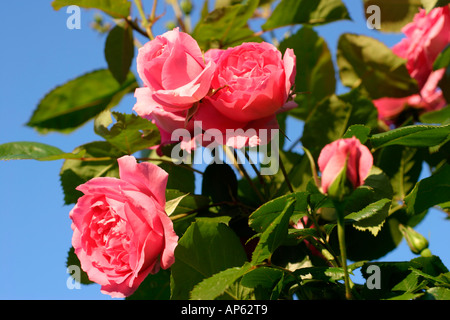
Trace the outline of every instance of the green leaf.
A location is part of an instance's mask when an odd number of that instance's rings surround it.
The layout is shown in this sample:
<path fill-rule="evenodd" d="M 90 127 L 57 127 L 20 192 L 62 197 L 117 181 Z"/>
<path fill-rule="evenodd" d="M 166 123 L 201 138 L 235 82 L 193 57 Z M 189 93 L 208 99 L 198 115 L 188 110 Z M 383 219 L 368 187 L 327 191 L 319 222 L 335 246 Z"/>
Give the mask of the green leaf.
<path fill-rule="evenodd" d="M 149 274 L 132 295 L 125 298 L 127 300 L 170 300 L 170 270 L 160 270 L 155 274 Z"/>
<path fill-rule="evenodd" d="M 109 130 L 108 127 L 112 122 L 110 110 L 105 110 L 99 115 L 94 124 L 94 131 L 118 149 L 127 154 L 132 154 L 136 152 L 156 145 L 160 143 L 160 134 L 158 128 L 150 121 L 134 114 L 125 114 L 116 112 L 112 112 L 112 116 L 115 118 L 116 122 Z"/>
<path fill-rule="evenodd" d="M 224 163 L 212 163 L 204 170 L 202 184 L 202 195 L 206 196 L 211 198 L 214 203 L 226 201 L 232 202 L 236 200 L 237 196 L 237 187 L 238 185 L 236 176 L 232 168 L 228 164 Z"/>
<path fill-rule="evenodd" d="M 366 91 L 372 99 L 377 99 L 383 97 L 403 97 L 418 93 L 418 89 L 416 81 L 410 76 L 406 68 L 406 62 L 395 54 L 383 43 L 373 38 L 363 35 L 345 33 L 340 36 L 338 43 L 337 60 L 340 77 L 343 85 L 351 88 L 355 88 L 360 86 Z"/>
<path fill-rule="evenodd" d="M 311 112 L 305 122 L 303 135 L 301 139 L 303 146 L 310 150 L 316 159 L 325 145 L 343 137 L 350 126 L 355 124 L 364 125 L 374 129 L 377 125 L 377 111 L 370 99 L 361 94 L 360 90 L 356 89 L 348 93 L 340 96 L 333 95 L 317 104 Z"/>
<path fill-rule="evenodd" d="M 421 0 L 421 2 L 427 13 L 433 9 L 433 8 L 446 6 L 446 5 L 450 4 L 450 0 Z"/>
<path fill-rule="evenodd" d="M 437 70 L 439 69 L 448 67 L 450 64 L 450 45 L 447 45 L 447 46 L 438 56 L 434 62 L 433 66 L 433 70 Z"/>
<path fill-rule="evenodd" d="M 340 20 L 350 20 L 349 14 L 344 4 L 341 0 L 320 0 L 316 1 L 302 0 L 282 0 L 277 6 L 271 15 L 263 25 L 262 30 L 270 30 L 285 26 L 299 24 L 305 24 L 318 25 Z"/>
<path fill-rule="evenodd" d="M 117 25 L 109 32 L 106 40 L 104 53 L 108 66 L 108 68 L 116 80 L 121 84 L 125 81 L 130 70 L 130 68 L 134 55 L 134 43 L 132 30 L 127 23 L 124 27 Z"/>
<path fill-rule="evenodd" d="M 450 105 L 448 105 L 442 109 L 434 111 L 426 112 L 424 113 L 419 116 L 420 122 L 424 123 L 435 124 L 441 124 L 443 125 L 450 124 Z"/>
<path fill-rule="evenodd" d="M 283 271 L 278 269 L 262 266 L 264 267 L 258 267 L 246 273 L 242 278 L 241 284 L 247 287 L 251 288 L 255 288 L 259 286 L 270 289 L 276 284 L 283 275 Z"/>
<path fill-rule="evenodd" d="M 56 147 L 46 144 L 35 142 L 28 142 L 23 141 L 19 142 L 13 142 L 2 144 L 0 146 L 0 160 L 11 160 L 30 159 L 42 161 L 47 161 L 65 159 L 74 159 L 81 158 L 85 155 L 84 152 L 70 153 L 66 153 Z"/>
<path fill-rule="evenodd" d="M 171 298 L 177 300 L 185 300 L 190 298 L 189 294 L 197 284 L 215 274 L 230 268 L 243 266 L 247 259 L 245 252 L 238 237 L 229 227 L 224 224 L 205 220 L 198 220 L 190 226 L 179 240 L 178 244 L 175 250 L 175 262 L 171 268 L 172 272 L 171 285 Z"/>
<path fill-rule="evenodd" d="M 293 194 L 288 194 L 272 200 L 267 202 L 262 205 L 250 215 L 249 220 L 249 224 L 252 229 L 259 233 L 261 233 L 268 229 L 273 223 L 276 219 L 280 217 L 281 213 L 286 209 L 286 204 L 291 201 L 295 199 L 295 204 L 293 208 L 293 214 L 302 214 L 306 215 L 308 206 L 308 192 L 297 192 Z"/>
<path fill-rule="evenodd" d="M 289 225 L 289 221 L 294 211 L 294 205 L 296 201 L 295 199 L 290 199 L 285 202 L 284 209 L 261 234 L 259 241 L 252 255 L 252 264 L 258 264 L 271 257 L 274 252 L 283 242 L 287 238 Z"/>
<path fill-rule="evenodd" d="M 166 210 L 168 205 L 172 211 L 171 211 L 170 215 L 174 215 L 187 213 L 207 207 L 210 203 L 210 199 L 207 197 L 182 192 L 178 190 L 170 189 L 166 189 L 166 202 L 169 204 L 166 204 Z"/>
<path fill-rule="evenodd" d="M 411 191 L 418 179 L 422 170 L 422 165 L 424 158 L 424 151 L 423 149 L 392 145 L 381 149 L 377 160 L 377 164 L 390 179 L 394 194 L 394 199 L 403 201 L 404 197 Z"/>
<path fill-rule="evenodd" d="M 364 144 L 369 138 L 371 130 L 371 128 L 367 126 L 363 125 L 351 125 L 347 130 L 343 136 L 342 138 L 352 138 L 353 136 L 360 140 L 361 144 Z"/>
<path fill-rule="evenodd" d="M 249 0 L 244 4 L 237 4 L 218 8 L 209 13 L 206 17 L 198 22 L 192 33 L 193 38 L 196 39 L 200 47 L 205 51 L 211 48 L 224 48 L 236 46 L 244 42 L 260 42 L 263 40 L 253 34 L 256 33 L 248 27 L 247 22 L 253 15 L 259 3 L 259 0 Z"/>
<path fill-rule="evenodd" d="M 34 128 L 42 133 L 47 133 L 50 131 L 57 131 L 65 133 L 71 132 L 79 127 L 97 115 L 104 110 L 111 108 L 117 104 L 122 98 L 126 94 L 133 91 L 137 87 L 137 83 L 133 74 L 129 73 L 125 82 L 121 85 L 116 81 L 109 71 L 102 69 L 83 75 L 60 86 L 49 92 L 40 102 L 33 114 L 27 125 Z"/>
<path fill-rule="evenodd" d="M 75 159 L 66 160 L 61 168 L 60 175 L 61 184 L 64 192 L 64 198 L 65 204 L 69 204 L 76 203 L 78 198 L 83 194 L 79 191 L 75 190 L 77 186 L 86 182 L 95 177 L 114 177 L 119 178 L 119 173 L 117 161 L 116 159 L 124 155 L 124 154 L 107 142 L 103 141 L 93 142 L 77 147 L 74 151 L 74 153 L 84 153 L 86 158 L 90 158 L 90 161 L 79 160 Z"/>
<path fill-rule="evenodd" d="M 79 283 L 87 285 L 89 284 L 93 284 L 94 282 L 90 280 L 86 272 L 81 268 L 81 264 L 79 260 L 77 255 L 76 255 L 73 247 L 72 246 L 69 250 L 67 257 L 66 264 L 66 268 L 75 267 L 78 269 L 74 269 L 77 271 L 70 275 L 75 279 L 73 280 L 79 281 Z M 76 275 L 80 277 L 78 279 L 74 277 Z M 78 271 L 79 269 L 79 273 L 77 273 Z"/>
<path fill-rule="evenodd" d="M 246 264 L 242 267 L 237 267 L 229 268 L 225 270 L 215 274 L 211 277 L 204 280 L 195 286 L 191 293 L 190 299 L 194 300 L 213 300 L 223 295 L 224 293 L 232 297 L 235 297 L 231 292 L 227 290 L 232 284 L 245 274 L 250 267 L 250 264 Z"/>
<path fill-rule="evenodd" d="M 345 223 L 351 223 L 357 230 L 368 230 L 375 236 L 377 235 L 389 214 L 389 208 L 391 204 L 391 199 L 382 199 L 369 205 L 362 210 L 350 214 L 345 216 Z"/>
<path fill-rule="evenodd" d="M 450 134 L 450 124 L 448 125 L 439 126 L 423 125 L 413 125 L 399 128 L 373 135 L 370 139 L 373 147 L 377 149 L 391 145 L 400 145 L 412 147 L 429 147 L 437 145 L 446 140 Z"/>
<path fill-rule="evenodd" d="M 431 175 L 430 177 L 423 179 L 416 184 L 414 188 L 405 198 L 405 202 L 407 206 L 407 211 L 412 214 L 419 214 L 433 206 L 450 201 L 450 165 L 447 163 Z"/>
<path fill-rule="evenodd" d="M 408 23 L 412 22 L 414 15 L 418 13 L 421 6 L 420 2 L 416 0 L 364 0 L 364 10 L 366 19 L 370 19 L 370 18 L 374 12 L 366 9 L 370 6 L 374 5 L 379 7 L 380 19 L 380 31 L 385 32 L 401 32 L 401 29 Z"/>
<path fill-rule="evenodd" d="M 446 301 L 450 300 L 450 290 L 449 288 L 439 287 L 428 288 L 426 299 L 430 300 L 432 296 L 433 301 L 434 300 L 446 300 Z"/>
<path fill-rule="evenodd" d="M 131 3 L 126 0 L 55 0 L 52 2 L 52 6 L 56 11 L 66 6 L 75 5 L 85 8 L 90 9 L 98 9 L 103 11 L 108 14 L 114 18 L 126 18 L 130 13 L 130 9 Z"/>
<path fill-rule="evenodd" d="M 297 93 L 295 100 L 299 107 L 292 110 L 289 113 L 301 119 L 305 119 L 315 104 L 334 93 L 336 86 L 336 81 L 334 67 L 331 55 L 326 42 L 309 26 L 304 26 L 295 34 L 283 40 L 280 44 L 279 48 L 282 53 L 288 48 L 293 49 L 297 59 L 301 63 L 297 63 L 297 68 L 295 84 L 295 89 Z"/>

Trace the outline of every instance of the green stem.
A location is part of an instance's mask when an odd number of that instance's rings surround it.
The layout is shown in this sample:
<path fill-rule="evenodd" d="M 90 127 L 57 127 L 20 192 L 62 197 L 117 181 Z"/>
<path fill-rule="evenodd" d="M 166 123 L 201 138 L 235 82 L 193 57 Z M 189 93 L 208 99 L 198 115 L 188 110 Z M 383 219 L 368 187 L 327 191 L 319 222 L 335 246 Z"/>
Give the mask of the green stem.
<path fill-rule="evenodd" d="M 285 181 L 288 187 L 290 192 L 293 193 L 294 191 L 294 190 L 289 179 L 288 175 L 283 162 L 280 156 L 279 158 L 279 165 L 285 179 Z"/>
<path fill-rule="evenodd" d="M 348 300 L 352 299 L 350 283 L 350 281 L 347 264 L 347 259 L 345 239 L 345 235 L 344 216 L 342 211 L 338 209 L 338 225 L 337 223 L 338 231 L 338 236 L 342 267 L 344 271 L 344 277 L 345 291 L 346 297 Z"/>

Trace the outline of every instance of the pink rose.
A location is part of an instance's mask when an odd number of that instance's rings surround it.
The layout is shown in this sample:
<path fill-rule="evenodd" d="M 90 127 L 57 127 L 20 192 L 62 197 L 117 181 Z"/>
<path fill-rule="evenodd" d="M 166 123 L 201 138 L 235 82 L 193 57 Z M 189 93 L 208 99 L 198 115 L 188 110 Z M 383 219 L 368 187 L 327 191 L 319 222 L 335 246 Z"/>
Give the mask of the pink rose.
<path fill-rule="evenodd" d="M 149 273 L 155 274 L 160 268 L 167 269 L 174 263 L 174 251 L 177 244 L 178 238 L 173 229 L 172 222 L 165 212 L 165 191 L 168 174 L 157 166 L 149 163 L 137 163 L 133 156 L 125 156 L 118 159 L 120 179 L 105 177 L 95 178 L 81 185 L 76 189 L 84 193 L 70 213 L 73 232 L 72 244 L 81 264 L 82 269 L 88 274 L 90 280 L 102 285 L 101 291 L 114 297 L 125 297 L 130 295 L 134 292 Z"/>
<path fill-rule="evenodd" d="M 176 112 L 167 111 L 162 107 L 154 104 L 152 98 L 147 93 L 147 88 L 137 88 L 135 91 L 136 103 L 133 109 L 138 115 L 151 121 L 158 127 L 160 133 L 161 139 L 160 145 L 155 147 L 158 151 L 159 155 L 162 155 L 160 148 L 165 145 L 180 142 L 173 139 L 172 134 L 176 129 L 186 129 L 189 134 L 193 135 L 194 131 L 194 126 L 192 121 L 186 122 L 186 111 L 174 111 Z M 186 139 L 187 141 L 182 140 L 182 149 L 189 151 L 189 152 L 196 147 L 194 138 L 190 139 Z"/>
<path fill-rule="evenodd" d="M 407 68 L 411 76 L 418 81 L 419 88 L 422 88 L 426 82 L 433 69 L 433 63 L 439 54 L 450 42 L 450 10 L 448 6 L 434 8 L 427 14 L 424 9 L 420 9 L 419 13 L 415 15 L 413 21 L 405 26 L 402 30 L 406 37 L 393 47 L 393 52 L 399 56 L 407 60 Z"/>
<path fill-rule="evenodd" d="M 373 157 L 370 151 L 366 146 L 362 145 L 356 137 L 337 140 L 325 146 L 322 150 L 319 156 L 318 161 L 319 168 L 322 173 L 321 180 L 322 192 L 327 193 L 328 189 L 339 175 L 347 164 L 346 176 L 353 186 L 355 188 L 363 184 L 370 171 L 373 164 Z"/>
<path fill-rule="evenodd" d="M 446 69 L 441 69 L 431 73 L 430 76 L 419 94 L 412 95 L 407 97 L 397 98 L 393 98 L 387 97 L 374 100 L 373 102 L 378 111 L 378 117 L 388 124 L 395 124 L 397 117 L 405 110 L 412 108 L 424 111 L 430 111 L 442 109 L 447 104 L 442 92 L 438 87 L 438 83 L 442 77 Z"/>
<path fill-rule="evenodd" d="M 292 49 L 287 49 L 283 58 L 280 51 L 270 43 L 247 43 L 225 50 L 209 50 L 205 55 L 206 61 L 215 61 L 216 69 L 212 82 L 213 91 L 202 100 L 194 119 L 202 122 L 203 129 L 217 129 L 223 132 L 227 129 L 241 129 L 245 130 L 252 129 L 260 130 L 277 128 L 276 114 L 285 110 L 286 106 L 293 107 L 297 105 L 288 102 L 292 94 L 291 90 L 295 82 L 296 64 L 296 58 Z M 261 139 L 258 135 L 246 136 L 238 136 L 233 137 L 233 142 L 222 141 L 226 144 L 236 146 L 241 144 L 244 139 L 248 143 L 259 144 Z"/>
<path fill-rule="evenodd" d="M 150 114 L 155 106 L 161 107 L 167 111 L 173 111 L 175 112 L 188 109 L 207 95 L 210 89 L 211 81 L 215 68 L 215 64 L 211 61 L 205 65 L 202 53 L 196 41 L 188 34 L 181 32 L 177 28 L 163 34 L 148 42 L 142 47 L 139 50 L 137 58 L 137 70 L 140 77 L 144 83 L 144 87 L 138 91 L 142 91 L 136 96 L 139 100 L 142 96 L 147 96 L 148 110 L 141 108 L 141 114 Z"/>
<path fill-rule="evenodd" d="M 379 118 L 384 121 L 389 125 L 396 124 L 397 117 L 406 109 L 411 108 L 423 111 L 431 111 L 443 108 L 447 103 L 441 91 L 438 87 L 438 83 L 445 73 L 445 69 L 433 71 L 433 65 L 435 60 L 439 54 L 450 42 L 450 10 L 448 6 L 435 8 L 427 14 L 425 10 L 420 9 L 419 13 L 415 15 L 413 22 L 406 25 L 402 30 L 406 37 L 392 48 L 393 52 L 400 57 L 407 60 L 406 66 L 411 77 L 418 81 L 420 93 L 408 97 L 396 98 L 387 97 L 374 100 L 373 102 L 378 111 Z"/>

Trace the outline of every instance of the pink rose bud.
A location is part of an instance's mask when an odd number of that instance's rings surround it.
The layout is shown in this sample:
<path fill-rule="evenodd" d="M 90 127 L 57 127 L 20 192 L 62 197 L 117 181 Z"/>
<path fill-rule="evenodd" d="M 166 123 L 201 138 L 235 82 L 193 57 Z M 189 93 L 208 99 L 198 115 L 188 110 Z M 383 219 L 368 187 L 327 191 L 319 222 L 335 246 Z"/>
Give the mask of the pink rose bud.
<path fill-rule="evenodd" d="M 95 178 L 81 185 L 76 189 L 84 193 L 70 213 L 73 232 L 72 244 L 81 264 L 82 269 L 88 274 L 90 280 L 101 285 L 101 291 L 114 297 L 125 297 L 131 295 L 138 287 L 148 274 L 158 272 L 160 268 L 167 269 L 174 263 L 174 250 L 177 245 L 178 237 L 174 231 L 172 222 L 165 212 L 165 192 L 168 174 L 158 166 L 148 163 L 137 163 L 135 158 L 131 156 L 125 156 L 118 159 L 120 179 L 108 177 Z"/>
<path fill-rule="evenodd" d="M 373 157 L 370 151 L 366 146 L 362 145 L 356 137 L 337 140 L 325 146 L 322 150 L 319 156 L 318 161 L 319 168 L 322 173 L 321 180 L 322 191 L 328 194 L 330 186 L 338 184 L 342 185 L 343 180 L 349 181 L 354 189 L 363 184 L 371 169 L 373 164 Z M 338 193 L 342 190 L 333 190 L 333 193 Z"/>
<path fill-rule="evenodd" d="M 137 89 L 140 91 L 136 97 L 140 106 L 136 111 L 140 116 L 150 114 L 155 106 L 161 107 L 168 111 L 178 111 L 188 109 L 207 95 L 210 89 L 211 81 L 215 68 L 214 62 L 210 61 L 205 65 L 202 52 L 196 41 L 189 34 L 181 32 L 177 28 L 163 34 L 148 42 L 142 47 L 139 50 L 137 58 L 137 70 L 140 77 L 144 83 L 144 88 Z M 138 100 L 146 96 L 147 107 Z"/>

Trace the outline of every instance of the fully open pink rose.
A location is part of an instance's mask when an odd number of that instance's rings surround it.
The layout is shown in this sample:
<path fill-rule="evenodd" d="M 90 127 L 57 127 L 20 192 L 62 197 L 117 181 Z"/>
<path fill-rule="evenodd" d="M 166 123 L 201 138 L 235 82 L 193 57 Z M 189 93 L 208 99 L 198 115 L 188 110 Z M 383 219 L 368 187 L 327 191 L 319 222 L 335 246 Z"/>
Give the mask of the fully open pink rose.
<path fill-rule="evenodd" d="M 163 34 L 148 42 L 142 47 L 139 50 L 137 58 L 137 70 L 140 77 L 144 83 L 144 88 L 141 88 L 137 100 L 146 95 L 149 109 L 158 106 L 163 108 L 167 111 L 177 111 L 189 109 L 197 102 L 207 95 L 210 89 L 211 81 L 215 68 L 214 62 L 210 61 L 205 65 L 202 53 L 197 43 L 189 34 L 181 32 L 177 28 Z M 145 113 L 149 114 L 153 111 L 149 110 Z M 141 106 L 141 113 L 145 112 Z"/>
<path fill-rule="evenodd" d="M 407 60 L 407 68 L 411 76 L 418 81 L 419 89 L 424 86 L 429 76 L 433 70 L 433 63 L 439 54 L 450 42 L 450 10 L 448 5 L 443 7 L 438 7 L 432 10 L 427 14 L 424 9 L 420 9 L 419 13 L 415 15 L 413 21 L 405 26 L 402 30 L 406 37 L 393 47 L 393 52 L 399 56 Z"/>
<path fill-rule="evenodd" d="M 287 108 L 296 107 L 290 100 L 295 79 L 296 67 L 296 58 L 292 49 L 287 49 L 283 58 L 280 51 L 270 44 L 264 43 L 247 43 L 225 50 L 212 49 L 205 53 L 205 60 L 215 62 L 216 70 L 212 82 L 212 93 L 205 97 L 200 104 L 194 119 L 202 122 L 203 129 L 216 129 L 224 133 L 228 129 L 236 130 L 241 129 L 245 131 L 252 129 L 258 131 L 262 129 L 270 130 L 277 127 L 276 114 L 283 111 Z M 224 139 L 223 143 L 237 147 L 243 143 L 258 145 L 263 139 L 257 135 L 237 135 L 231 139 Z"/>
<path fill-rule="evenodd" d="M 130 295 L 134 292 L 149 273 L 157 273 L 160 268 L 167 269 L 174 263 L 174 250 L 177 244 L 178 238 L 173 229 L 172 222 L 165 212 L 165 191 L 168 175 L 165 171 L 155 165 L 148 163 L 136 163 L 135 157 L 129 156 L 118 159 L 120 179 L 104 177 L 95 178 L 81 185 L 76 189 L 84 193 L 70 213 L 73 232 L 72 244 L 81 264 L 82 269 L 88 274 L 90 280 L 101 285 L 101 291 L 114 297 L 125 297 Z"/>
<path fill-rule="evenodd" d="M 321 180 L 322 191 L 326 193 L 331 185 L 339 175 L 347 163 L 347 169 L 346 174 L 347 178 L 355 188 L 363 184 L 369 173 L 373 164 L 373 157 L 369 149 L 365 146 L 356 138 L 350 138 L 337 140 L 325 146 L 322 150 L 319 156 L 318 161 L 319 168 L 322 173 Z"/>

